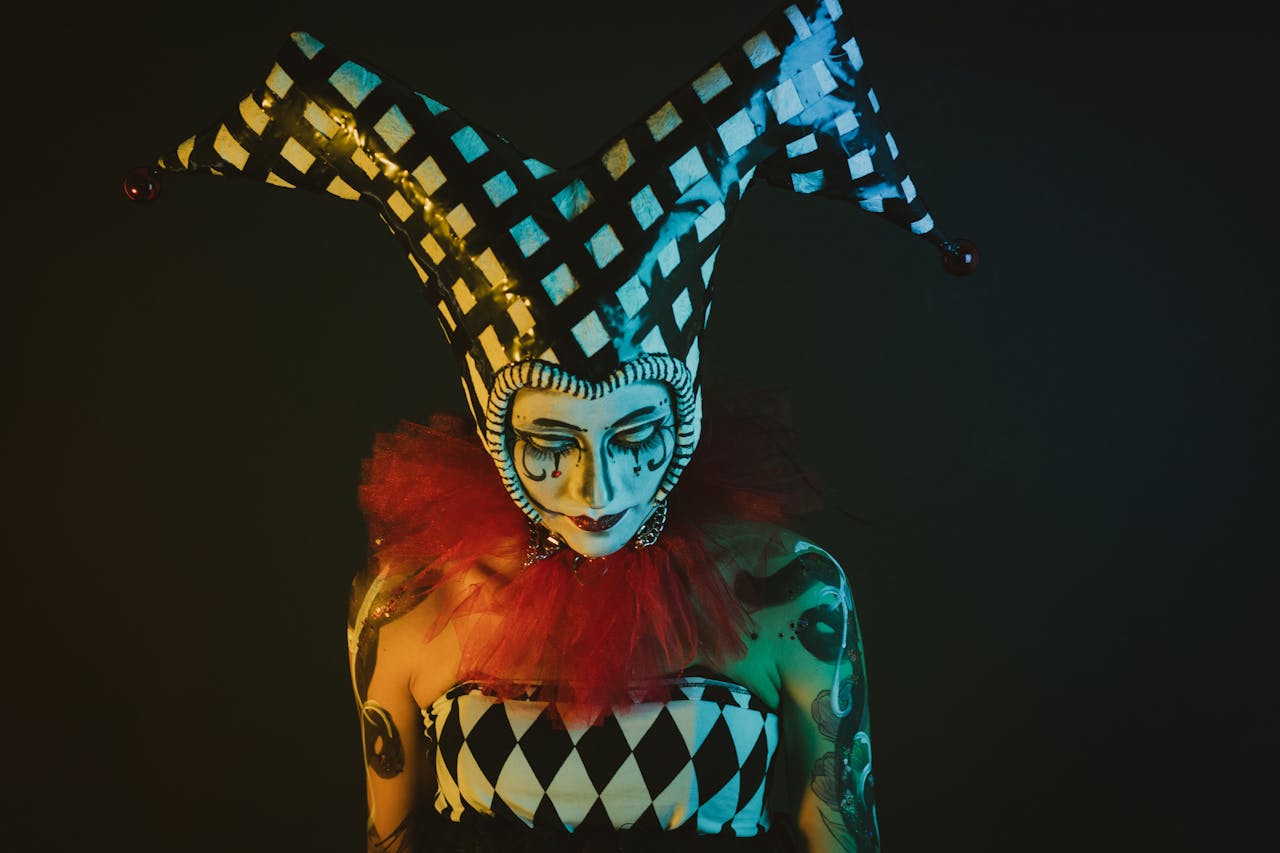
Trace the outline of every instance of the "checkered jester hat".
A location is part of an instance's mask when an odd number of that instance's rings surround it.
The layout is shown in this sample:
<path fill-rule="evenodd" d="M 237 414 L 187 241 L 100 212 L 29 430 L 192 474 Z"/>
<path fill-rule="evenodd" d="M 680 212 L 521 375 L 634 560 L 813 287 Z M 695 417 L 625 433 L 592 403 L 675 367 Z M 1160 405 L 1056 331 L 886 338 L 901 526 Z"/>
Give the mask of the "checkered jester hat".
<path fill-rule="evenodd" d="M 291 34 L 263 83 L 214 123 L 126 180 L 126 194 L 137 201 L 154 199 L 163 172 L 203 172 L 244 177 L 370 203 L 406 248 L 460 365 L 462 383 L 477 427 L 516 503 L 536 522 L 541 518 L 522 491 L 506 441 L 508 409 L 520 387 L 552 388 L 590 399 L 637 380 L 661 380 L 674 391 L 678 445 L 657 497 L 672 490 L 699 439 L 701 412 L 698 339 L 710 311 L 712 270 L 728 221 L 753 176 L 802 192 L 848 199 L 936 244 L 949 270 L 963 275 L 977 263 L 972 243 L 943 239 L 899 160 L 897 146 L 881 122 L 876 96 L 862 75 L 863 59 L 838 0 L 802 0 L 778 9 L 697 75 L 580 163 L 556 169 L 520 152 L 506 140 L 367 63 L 305 32 Z"/>

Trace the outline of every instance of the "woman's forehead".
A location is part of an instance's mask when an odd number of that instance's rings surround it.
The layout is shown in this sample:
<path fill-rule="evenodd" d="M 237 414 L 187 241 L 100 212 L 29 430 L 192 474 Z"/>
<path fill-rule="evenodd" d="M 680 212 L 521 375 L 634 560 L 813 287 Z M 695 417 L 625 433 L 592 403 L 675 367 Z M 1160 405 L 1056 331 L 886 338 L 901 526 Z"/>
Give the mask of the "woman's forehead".
<path fill-rule="evenodd" d="M 666 384 L 655 381 L 643 381 L 624 386 L 595 399 L 585 399 L 552 389 L 521 388 L 515 395 L 511 409 L 512 424 L 522 428 L 542 425 L 551 426 L 556 425 L 542 422 L 552 421 L 579 427 L 585 430 L 595 430 L 608 428 L 622 421 L 629 423 L 631 417 L 638 419 L 666 414 L 671 411 L 671 396 Z"/>

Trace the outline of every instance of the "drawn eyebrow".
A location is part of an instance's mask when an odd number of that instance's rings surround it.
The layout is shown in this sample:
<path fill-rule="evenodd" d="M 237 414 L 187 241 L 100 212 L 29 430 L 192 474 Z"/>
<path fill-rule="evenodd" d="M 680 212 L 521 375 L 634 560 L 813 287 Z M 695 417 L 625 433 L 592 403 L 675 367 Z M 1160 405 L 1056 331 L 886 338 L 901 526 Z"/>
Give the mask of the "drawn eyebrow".
<path fill-rule="evenodd" d="M 644 406 L 633 411 L 611 424 L 609 428 L 614 429 L 622 425 L 657 412 L 657 406 Z M 558 428 L 567 429 L 578 433 L 586 432 L 585 428 L 565 422 L 549 418 L 538 418 L 532 421 L 531 425 L 541 427 Z"/>
<path fill-rule="evenodd" d="M 629 421 L 652 414 L 657 411 L 657 406 L 645 406 L 631 412 L 612 424 L 609 429 L 615 428 Z"/>
<path fill-rule="evenodd" d="M 538 418 L 531 423 L 536 426 L 562 428 L 577 432 L 586 432 L 583 428 L 569 423 L 547 418 Z"/>

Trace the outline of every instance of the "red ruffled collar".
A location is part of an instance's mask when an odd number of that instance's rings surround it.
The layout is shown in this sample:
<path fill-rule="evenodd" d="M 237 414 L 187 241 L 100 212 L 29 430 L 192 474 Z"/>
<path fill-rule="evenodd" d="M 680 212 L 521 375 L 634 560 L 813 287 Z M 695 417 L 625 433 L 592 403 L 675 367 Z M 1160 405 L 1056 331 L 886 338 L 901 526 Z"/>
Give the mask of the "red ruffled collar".
<path fill-rule="evenodd" d="M 490 457 L 462 420 L 437 416 L 426 426 L 403 421 L 395 431 L 376 437 L 372 457 L 365 462 L 359 500 L 367 518 L 372 554 L 410 587 L 442 587 L 460 579 L 462 588 L 434 631 L 463 615 L 481 615 L 493 630 L 458 632 L 461 656 L 457 680 L 485 680 L 501 691 L 503 685 L 538 679 L 544 686 L 542 695 L 578 716 L 597 717 L 602 711 L 643 698 L 636 685 L 682 669 L 697 659 L 714 666 L 744 651 L 742 636 L 750 620 L 720 569 L 734 555 L 708 532 L 712 524 L 728 519 L 780 521 L 785 503 L 814 492 L 789 459 L 779 467 L 760 444 L 745 458 L 743 448 L 731 451 L 733 467 L 716 466 L 716 455 L 706 453 L 709 464 L 691 464 L 672 497 L 667 528 L 654 546 L 638 549 L 630 547 L 573 568 L 576 555 L 567 550 L 527 567 L 522 565 L 528 542 L 527 521 L 503 489 Z M 746 484 L 744 458 L 775 472 L 791 467 L 791 477 L 773 477 L 774 488 Z M 478 581 L 476 566 L 500 567 Z M 718 469 L 736 471 L 737 478 L 710 476 Z"/>

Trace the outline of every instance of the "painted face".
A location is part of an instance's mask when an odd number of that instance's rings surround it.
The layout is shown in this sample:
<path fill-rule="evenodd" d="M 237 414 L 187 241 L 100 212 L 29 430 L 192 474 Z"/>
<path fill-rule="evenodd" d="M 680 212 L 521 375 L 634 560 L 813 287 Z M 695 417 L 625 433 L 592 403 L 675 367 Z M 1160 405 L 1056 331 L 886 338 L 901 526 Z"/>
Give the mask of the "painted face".
<path fill-rule="evenodd" d="M 613 553 L 629 543 L 655 506 L 654 498 L 672 457 L 675 441 L 675 420 L 670 393 L 663 382 L 645 381 L 625 386 L 595 400 L 585 400 L 556 390 L 523 388 L 516 393 L 511 406 L 512 457 L 525 493 L 541 513 L 545 527 L 576 552 L 590 558 Z"/>

